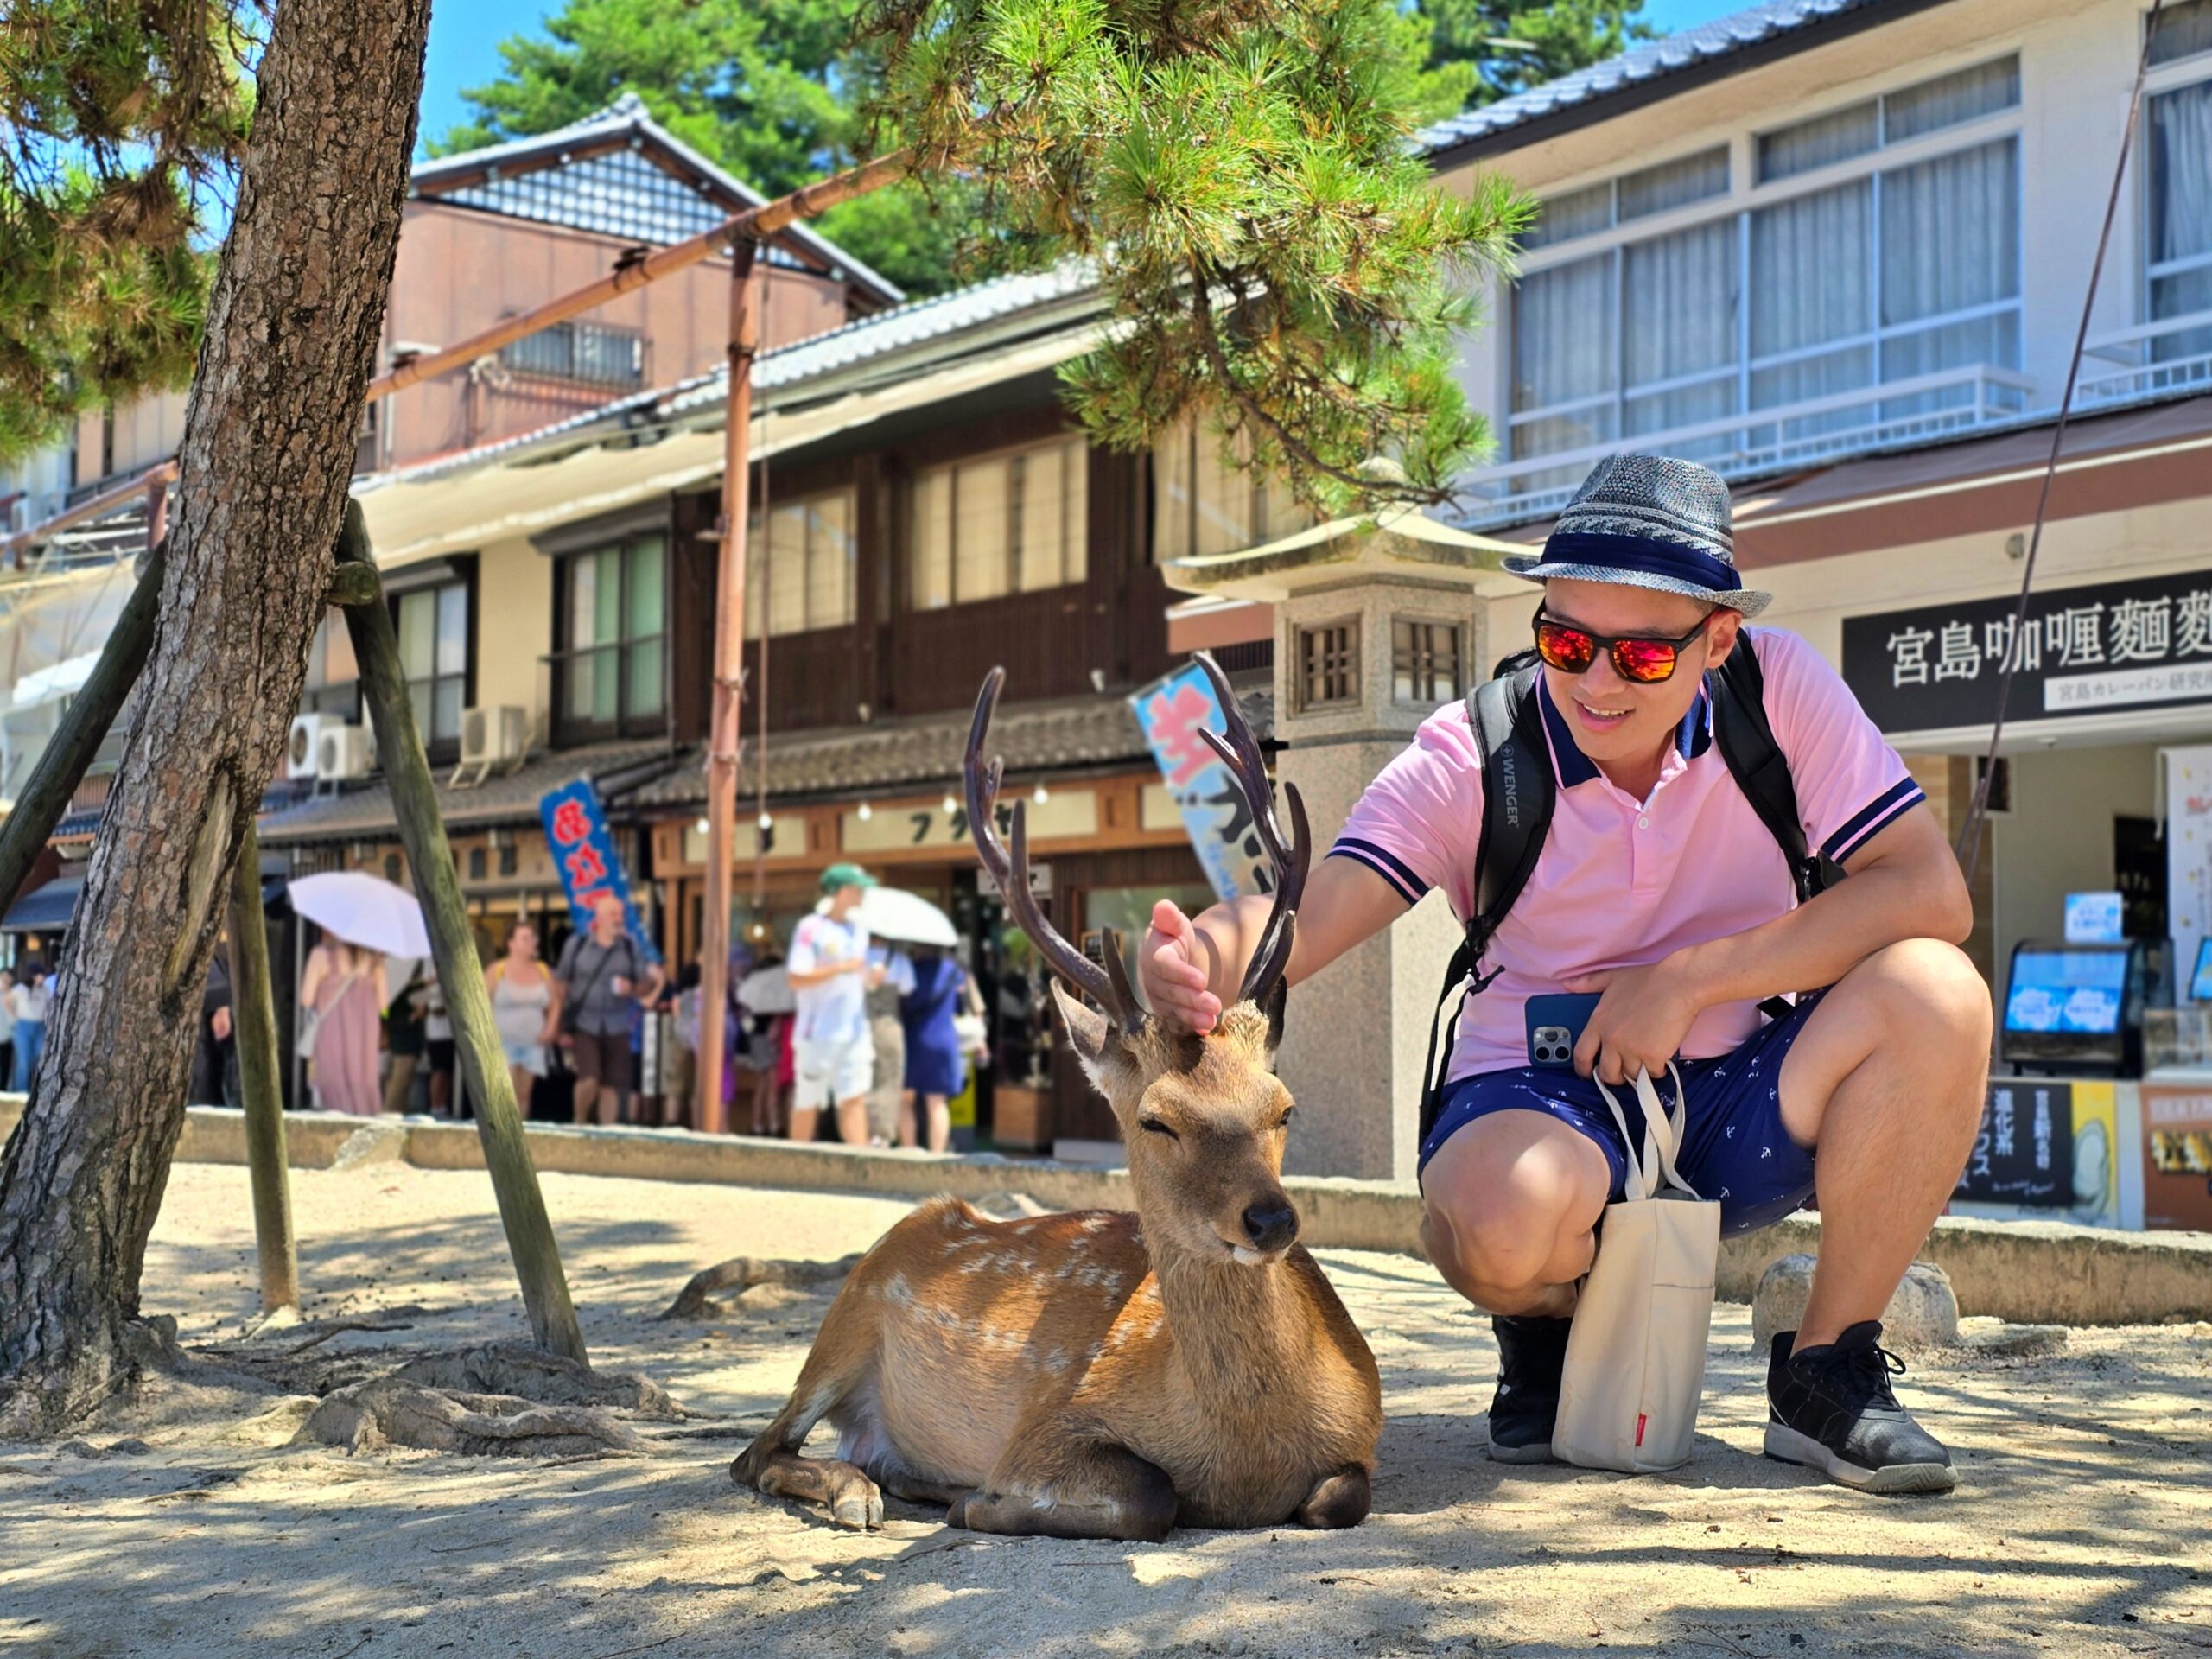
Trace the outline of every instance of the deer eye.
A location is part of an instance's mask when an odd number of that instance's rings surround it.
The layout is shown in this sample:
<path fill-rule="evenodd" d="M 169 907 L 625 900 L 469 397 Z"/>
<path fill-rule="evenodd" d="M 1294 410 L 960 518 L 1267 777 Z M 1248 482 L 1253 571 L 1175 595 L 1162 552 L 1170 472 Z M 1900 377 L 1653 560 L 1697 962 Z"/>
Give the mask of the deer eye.
<path fill-rule="evenodd" d="M 1156 1117 L 1146 1116 L 1139 1119 L 1140 1127 L 1146 1131 L 1164 1135 L 1172 1140 L 1180 1139 L 1177 1132 L 1163 1121 Z"/>
<path fill-rule="evenodd" d="M 1287 1106 L 1283 1110 L 1275 1126 L 1279 1128 L 1286 1128 L 1294 1114 L 1295 1106 Z"/>

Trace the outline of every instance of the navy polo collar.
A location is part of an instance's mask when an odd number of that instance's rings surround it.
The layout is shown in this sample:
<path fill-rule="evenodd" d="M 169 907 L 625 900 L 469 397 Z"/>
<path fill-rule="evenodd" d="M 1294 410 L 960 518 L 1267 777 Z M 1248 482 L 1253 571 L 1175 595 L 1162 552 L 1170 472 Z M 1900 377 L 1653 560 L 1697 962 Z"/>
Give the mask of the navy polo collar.
<path fill-rule="evenodd" d="M 1538 698 L 1560 785 L 1570 788 L 1600 777 L 1598 768 L 1580 748 L 1549 693 L 1546 677 L 1539 673 L 1536 686 Z M 1703 688 L 1675 734 L 1677 751 L 1687 761 L 1706 753 L 1712 744 L 1711 702 L 1707 693 Z"/>

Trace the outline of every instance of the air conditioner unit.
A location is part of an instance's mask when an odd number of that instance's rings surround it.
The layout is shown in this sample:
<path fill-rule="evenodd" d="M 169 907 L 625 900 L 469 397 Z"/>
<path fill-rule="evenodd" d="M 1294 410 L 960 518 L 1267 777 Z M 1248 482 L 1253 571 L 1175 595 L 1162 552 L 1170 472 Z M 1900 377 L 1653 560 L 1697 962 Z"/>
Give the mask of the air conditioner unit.
<path fill-rule="evenodd" d="M 367 726 L 340 724 L 321 733 L 317 746 L 316 777 L 319 782 L 334 782 L 366 778 L 375 766 L 375 750 L 372 734 Z"/>
<path fill-rule="evenodd" d="M 519 706 L 484 706 L 466 709 L 461 721 L 461 765 L 484 767 L 519 762 L 526 753 L 529 733 L 528 710 Z"/>
<path fill-rule="evenodd" d="M 317 777 L 323 734 L 342 728 L 346 724 L 340 715 L 319 712 L 296 715 L 291 724 L 285 755 L 285 777 L 294 780 L 312 780 Z"/>

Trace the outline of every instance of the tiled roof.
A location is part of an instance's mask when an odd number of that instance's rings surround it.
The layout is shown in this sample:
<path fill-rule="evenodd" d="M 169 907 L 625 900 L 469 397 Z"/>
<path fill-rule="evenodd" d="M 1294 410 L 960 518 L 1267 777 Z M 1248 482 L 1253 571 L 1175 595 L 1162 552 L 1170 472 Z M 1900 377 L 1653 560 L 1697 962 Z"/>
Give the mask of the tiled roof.
<path fill-rule="evenodd" d="M 1065 322 L 1055 308 L 1089 298 L 1103 308 L 1094 268 L 1086 261 L 1071 259 L 1041 271 L 1003 276 L 897 307 L 786 346 L 764 351 L 756 361 L 753 380 L 758 412 L 772 395 L 878 359 L 887 359 L 1031 312 L 1052 311 L 1053 327 Z M 601 425 L 636 426 L 726 406 L 726 368 L 719 365 L 703 374 L 594 407 L 564 420 L 502 441 L 356 481 L 356 493 L 392 483 L 425 481 L 448 473 L 470 470 L 512 454 L 557 442 Z"/>
<path fill-rule="evenodd" d="M 560 162 L 564 149 L 626 131 L 659 148 L 747 207 L 760 207 L 768 199 L 657 124 L 635 92 L 625 92 L 613 105 L 565 127 L 419 163 L 410 173 L 416 193 L 488 211 L 661 245 L 683 240 L 722 224 L 730 214 L 708 197 L 687 189 L 660 168 L 620 150 Z M 781 232 L 888 301 L 904 298 L 902 289 L 803 222 Z M 512 176 L 477 181 L 475 174 L 512 163 L 519 170 Z M 518 169 L 554 157 L 553 167 Z"/>
<path fill-rule="evenodd" d="M 540 754 L 511 773 L 496 773 L 474 786 L 454 787 L 446 783 L 451 772 L 439 768 L 437 798 L 448 830 L 476 829 L 537 821 L 539 800 L 547 791 L 582 775 L 603 780 L 671 752 L 666 741 L 598 744 Z M 397 823 L 387 785 L 380 777 L 363 787 L 308 797 L 298 804 L 264 816 L 258 827 L 264 845 L 320 842 L 391 833 Z"/>
<path fill-rule="evenodd" d="M 1711 68 L 1759 46 L 1785 43 L 1791 35 L 1810 35 L 1851 14 L 1917 9 L 1928 0 L 1766 0 L 1763 3 L 1675 34 L 1495 103 L 1448 118 L 1416 134 L 1415 144 L 1430 154 L 1457 149 L 1547 118 L 1607 100 L 1694 70 Z"/>
<path fill-rule="evenodd" d="M 770 798 L 778 802 L 855 796 L 865 791 L 935 790 L 958 780 L 970 721 L 969 710 L 852 728 L 770 736 L 766 767 Z M 1135 717 L 1121 696 L 1101 696 L 1069 702 L 1003 708 L 994 724 L 988 749 L 1003 759 L 1009 779 L 1045 772 L 1147 761 L 1150 753 Z M 685 765 L 623 798 L 625 807 L 689 806 L 704 800 L 703 779 L 697 765 Z M 1240 702 L 1256 734 L 1264 743 L 1273 734 L 1273 690 L 1263 685 L 1240 691 Z M 756 746 L 747 743 L 741 774 L 740 798 L 750 799 L 757 791 Z"/>

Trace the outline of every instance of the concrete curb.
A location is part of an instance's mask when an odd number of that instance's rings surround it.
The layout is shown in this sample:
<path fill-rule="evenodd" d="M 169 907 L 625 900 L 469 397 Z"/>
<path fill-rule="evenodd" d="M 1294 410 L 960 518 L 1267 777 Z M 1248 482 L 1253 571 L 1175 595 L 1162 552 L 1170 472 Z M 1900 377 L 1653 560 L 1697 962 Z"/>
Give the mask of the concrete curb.
<path fill-rule="evenodd" d="M 1020 1190 L 1049 1208 L 1128 1207 L 1127 1175 L 1122 1171 L 999 1157 L 859 1150 L 664 1129 L 585 1129 L 531 1122 L 525 1130 L 531 1155 L 540 1172 L 914 1198 L 948 1192 L 970 1200 Z M 2027 1324 L 2128 1325 L 2212 1319 L 2212 1233 L 2124 1233 L 2062 1224 L 1943 1217 L 1919 1255 L 1949 1274 L 1962 1313 Z M 1419 1194 L 1412 1183 L 1294 1176 L 1285 1181 L 1301 1213 L 1301 1237 L 1311 1246 L 1421 1254 Z M 473 1125 L 414 1117 L 373 1121 L 373 1160 L 431 1169 L 482 1170 L 483 1154 Z M 1818 1250 L 1819 1219 L 1804 1214 L 1723 1243 L 1718 1284 L 1722 1300 L 1748 1302 L 1767 1266 L 1785 1255 Z M 361 1161 L 363 1120 L 333 1114 L 290 1113 L 285 1122 L 292 1166 L 321 1170 Z M 241 1165 L 246 1160 L 242 1114 L 223 1108 L 189 1107 L 176 1155 L 182 1161 Z M 23 1099 L 0 1096 L 0 1136 L 13 1131 Z"/>

